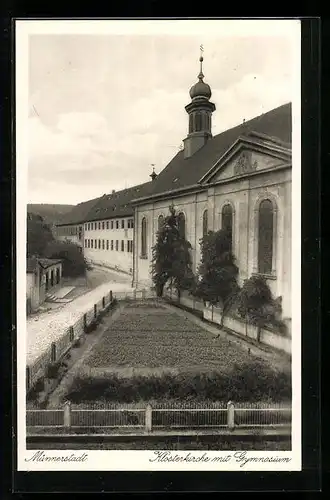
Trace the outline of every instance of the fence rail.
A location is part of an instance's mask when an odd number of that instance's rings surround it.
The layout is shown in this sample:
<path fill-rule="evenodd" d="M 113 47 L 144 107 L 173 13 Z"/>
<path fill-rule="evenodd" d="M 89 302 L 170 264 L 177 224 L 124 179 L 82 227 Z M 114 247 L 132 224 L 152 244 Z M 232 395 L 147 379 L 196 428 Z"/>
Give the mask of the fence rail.
<path fill-rule="evenodd" d="M 26 388 L 27 393 L 45 373 L 48 366 L 52 363 L 59 361 L 72 346 L 75 341 L 83 336 L 87 327 L 103 313 L 110 309 L 113 304 L 115 299 L 119 301 L 124 300 L 140 300 L 154 298 L 156 294 L 151 290 L 136 290 L 124 292 L 117 292 L 113 293 L 110 289 L 109 293 L 104 296 L 81 316 L 74 325 L 69 326 L 60 338 L 51 344 L 48 349 L 39 356 L 34 362 L 27 365 L 26 370 Z"/>
<path fill-rule="evenodd" d="M 225 407 L 199 408 L 153 408 L 150 404 L 145 407 L 81 409 L 73 408 L 68 401 L 62 409 L 50 410 L 26 410 L 26 424 L 30 431 L 39 427 L 46 429 L 57 427 L 74 430 L 83 428 L 87 430 L 118 428 L 141 428 L 148 432 L 153 430 L 190 429 L 216 429 L 253 428 L 257 429 L 268 428 L 291 427 L 291 408 L 283 405 L 278 405 L 274 408 L 265 406 L 254 407 L 246 404 L 236 404 L 229 402 Z"/>

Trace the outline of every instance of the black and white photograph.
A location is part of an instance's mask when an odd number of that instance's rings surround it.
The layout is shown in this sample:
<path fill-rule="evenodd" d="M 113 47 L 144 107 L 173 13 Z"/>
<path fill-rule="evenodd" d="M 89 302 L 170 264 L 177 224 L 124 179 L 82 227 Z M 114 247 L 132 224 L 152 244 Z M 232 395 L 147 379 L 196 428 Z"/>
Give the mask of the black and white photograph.
<path fill-rule="evenodd" d="M 300 20 L 169 20 L 16 20 L 17 320 L 17 361 L 18 471 L 110 470 L 301 471 L 301 459 L 300 190 L 301 161 L 300 154 Z"/>

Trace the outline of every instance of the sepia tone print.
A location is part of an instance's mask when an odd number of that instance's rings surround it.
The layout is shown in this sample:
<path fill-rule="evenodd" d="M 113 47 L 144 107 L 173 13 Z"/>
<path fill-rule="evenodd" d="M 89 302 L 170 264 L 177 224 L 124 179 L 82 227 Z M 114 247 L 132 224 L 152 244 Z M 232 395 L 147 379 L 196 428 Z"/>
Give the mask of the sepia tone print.
<path fill-rule="evenodd" d="M 29 34 L 29 143 L 26 268 L 25 441 L 29 467 L 46 459 L 47 453 L 84 450 L 81 464 L 88 464 L 88 453 L 138 450 L 149 453 L 145 468 L 171 462 L 170 455 L 155 455 L 154 449 L 166 452 L 233 452 L 232 459 L 222 460 L 229 471 L 239 467 L 247 452 L 293 453 L 294 412 L 293 401 L 293 335 L 292 279 L 292 215 L 293 169 L 293 126 L 294 50 L 290 30 L 281 36 L 254 35 L 224 37 L 201 35 L 114 34 Z M 268 465 L 291 462 L 273 458 Z M 253 468 L 252 458 L 244 462 Z"/>

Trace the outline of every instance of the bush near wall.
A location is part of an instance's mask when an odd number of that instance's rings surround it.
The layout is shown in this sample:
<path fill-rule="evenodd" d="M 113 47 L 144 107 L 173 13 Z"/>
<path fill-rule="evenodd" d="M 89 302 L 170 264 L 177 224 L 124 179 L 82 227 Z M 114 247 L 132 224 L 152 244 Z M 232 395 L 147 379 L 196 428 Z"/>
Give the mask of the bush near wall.
<path fill-rule="evenodd" d="M 282 401 L 291 399 L 291 377 L 285 373 L 278 373 L 258 363 L 250 363 L 239 367 L 234 365 L 229 375 L 216 372 L 199 372 L 195 374 L 187 373 L 176 374 L 166 373 L 146 376 L 136 375 L 129 377 L 119 377 L 115 374 L 104 373 L 104 375 L 80 375 L 75 378 L 65 398 L 74 403 L 89 402 L 101 400 L 127 403 L 141 401 L 148 401 L 154 399 L 184 399 L 223 401 Z"/>

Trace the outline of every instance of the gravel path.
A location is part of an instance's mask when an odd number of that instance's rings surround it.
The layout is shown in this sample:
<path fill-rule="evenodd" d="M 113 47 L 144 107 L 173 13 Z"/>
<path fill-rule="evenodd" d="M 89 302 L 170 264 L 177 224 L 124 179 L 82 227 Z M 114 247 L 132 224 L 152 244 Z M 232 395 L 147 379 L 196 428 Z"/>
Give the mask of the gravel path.
<path fill-rule="evenodd" d="M 26 349 L 27 363 L 32 363 L 50 346 L 51 342 L 58 340 L 66 331 L 69 326 L 73 324 L 98 301 L 112 289 L 113 292 L 131 290 L 131 278 L 121 278 L 120 283 L 117 274 L 115 284 L 113 279 L 101 285 L 70 302 L 54 310 L 34 315 L 27 319 L 27 344 Z M 111 273 L 109 273 L 109 280 L 111 277 Z"/>

